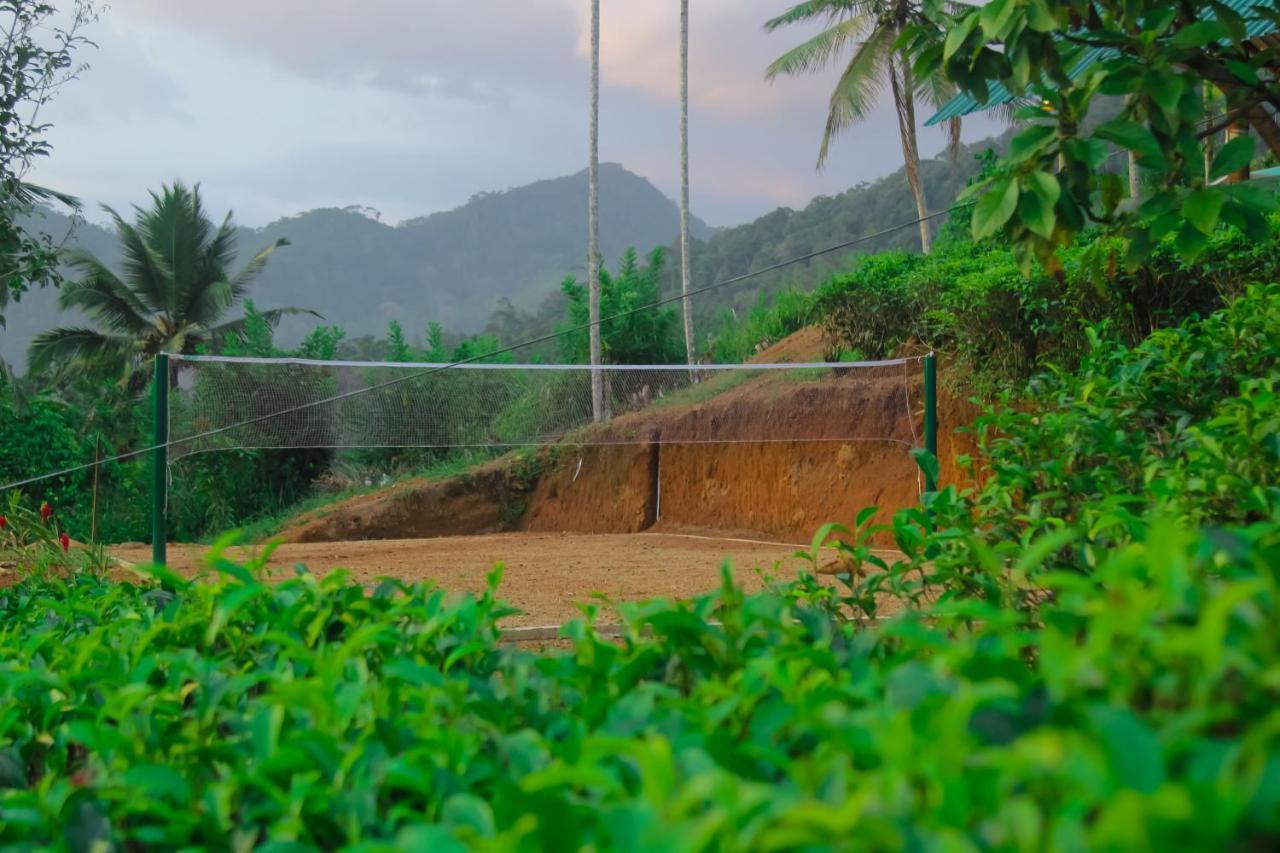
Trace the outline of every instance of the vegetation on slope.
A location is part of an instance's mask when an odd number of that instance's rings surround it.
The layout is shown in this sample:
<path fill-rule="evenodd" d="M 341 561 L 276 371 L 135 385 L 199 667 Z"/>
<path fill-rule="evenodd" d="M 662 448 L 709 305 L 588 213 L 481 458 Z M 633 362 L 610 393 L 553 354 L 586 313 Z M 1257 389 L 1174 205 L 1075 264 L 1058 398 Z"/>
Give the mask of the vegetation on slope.
<path fill-rule="evenodd" d="M 1009 405 L 990 414 L 983 458 L 993 475 L 977 494 L 948 489 L 892 524 L 906 560 L 885 566 L 858 542 L 846 546 L 854 568 L 842 592 L 806 579 L 747 597 L 730 585 L 693 601 L 624 605 L 622 642 L 603 640 L 591 627 L 600 605 L 567 630 L 568 648 L 537 654 L 500 645 L 495 622 L 506 612 L 495 597 L 450 599 L 440 590 L 386 583 L 370 594 L 339 575 L 272 581 L 214 556 L 206 583 L 159 571 L 136 585 L 58 569 L 69 560 L 32 515 L 0 532 L 9 548 L 26 547 L 29 576 L 0 595 L 0 735 L 0 835 L 7 843 L 173 845 L 297 843 L 500 848 L 658 845 L 792 847 L 857 836 L 869 850 L 922 846 L 1036 848 L 1272 846 L 1280 835 L 1280 740 L 1275 727 L 1280 656 L 1271 627 L 1280 615 L 1280 499 L 1275 392 L 1280 288 L 1259 285 L 1213 316 L 1161 332 L 1134 349 L 1098 338 L 1079 375 L 1044 376 L 1034 418 Z M 908 604 L 905 614 L 868 623 L 888 597 Z"/>

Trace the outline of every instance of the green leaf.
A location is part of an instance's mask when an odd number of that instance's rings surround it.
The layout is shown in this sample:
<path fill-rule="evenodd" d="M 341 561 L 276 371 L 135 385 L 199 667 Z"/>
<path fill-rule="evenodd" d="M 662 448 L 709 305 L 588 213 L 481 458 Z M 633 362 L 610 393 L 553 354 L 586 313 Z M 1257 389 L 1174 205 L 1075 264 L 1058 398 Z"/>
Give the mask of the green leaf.
<path fill-rule="evenodd" d="M 1089 710 L 1089 717 L 1103 744 L 1115 779 L 1121 786 L 1147 793 L 1153 793 L 1164 782 L 1164 770 L 1160 743 L 1150 728 L 1129 709 L 1110 706 L 1095 706 Z"/>
<path fill-rule="evenodd" d="M 1238 171 L 1251 163 L 1255 150 L 1255 144 L 1252 136 L 1244 135 L 1233 138 L 1217 151 L 1212 161 L 1210 171 L 1210 178 L 1214 180 Z"/>
<path fill-rule="evenodd" d="M 1188 222 L 1183 224 L 1175 239 L 1175 247 L 1182 258 L 1186 260 L 1194 260 L 1198 258 L 1208 244 L 1208 236 Z"/>
<path fill-rule="evenodd" d="M 1016 209 L 1019 195 L 1018 187 L 1011 177 L 1005 177 L 996 181 L 988 191 L 979 199 L 974 208 L 972 223 L 972 232 L 975 240 L 986 239 L 1006 224 Z"/>
<path fill-rule="evenodd" d="M 1017 134 L 1010 142 L 1009 153 L 1010 159 L 1016 161 L 1023 160 L 1040 152 L 1055 137 L 1056 129 L 1051 125 L 1039 124 L 1031 126 Z"/>
<path fill-rule="evenodd" d="M 1162 73 L 1158 71 L 1150 71 L 1143 80 L 1143 86 L 1152 99 L 1167 113 L 1175 113 L 1184 90 L 1184 77 L 1171 73 Z"/>
<path fill-rule="evenodd" d="M 1046 205 L 1035 192 L 1025 192 L 1020 195 L 1017 209 L 1019 217 L 1029 230 L 1038 235 L 1047 238 L 1052 234 L 1056 219 L 1056 215 L 1051 205 Z"/>
<path fill-rule="evenodd" d="M 157 764 L 139 764 L 129 769 L 124 775 L 124 783 L 145 793 L 147 797 L 171 800 L 179 804 L 184 804 L 189 801 L 191 794 L 190 785 L 182 775 L 170 767 Z"/>
<path fill-rule="evenodd" d="M 1154 168 L 1163 168 L 1165 159 L 1159 143 L 1148 128 L 1136 122 L 1120 119 L 1116 119 L 1099 126 L 1095 132 L 1096 136 L 1134 152 L 1139 162 Z"/>
<path fill-rule="evenodd" d="M 1228 31 L 1221 23 L 1215 20 L 1199 20 L 1181 29 L 1170 38 L 1168 44 L 1172 47 L 1180 49 L 1188 49 L 1201 48 L 1224 39 L 1228 36 Z"/>
<path fill-rule="evenodd" d="M 1234 76 L 1249 85 L 1258 85 L 1260 81 L 1257 71 L 1253 66 L 1248 63 L 1232 59 L 1226 59 L 1224 63 Z"/>
<path fill-rule="evenodd" d="M 489 805 L 477 796 L 467 793 L 456 793 L 445 801 L 442 811 L 442 816 L 445 824 L 455 829 L 466 827 L 480 837 L 491 837 L 495 831 L 494 815 Z"/>
<path fill-rule="evenodd" d="M 1184 200 L 1181 209 L 1182 215 L 1201 232 L 1206 235 L 1211 234 L 1217 225 L 1225 198 L 1225 194 L 1220 190 L 1213 188 L 1207 188 L 1190 193 Z"/>
<path fill-rule="evenodd" d="M 979 15 L 975 12 L 967 15 L 951 28 L 946 37 L 943 54 L 944 61 L 951 58 L 963 44 L 979 23 Z"/>

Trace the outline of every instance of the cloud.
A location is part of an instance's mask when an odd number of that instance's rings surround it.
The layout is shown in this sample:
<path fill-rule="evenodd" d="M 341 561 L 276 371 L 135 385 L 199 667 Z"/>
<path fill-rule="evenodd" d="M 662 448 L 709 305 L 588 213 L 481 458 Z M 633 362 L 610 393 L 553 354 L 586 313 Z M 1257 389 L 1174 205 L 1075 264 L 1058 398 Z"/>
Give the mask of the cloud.
<path fill-rule="evenodd" d="M 215 40 L 238 52 L 271 62 L 283 69 L 323 82 L 341 84 L 363 83 L 405 93 L 490 101 L 519 88 L 551 84 L 576 74 L 572 47 L 572 16 L 560 0 L 524 0 L 499 4 L 442 0 L 367 0 L 341 3 L 312 0 L 221 0 L 211 3 L 174 2 L 170 0 L 113 0 L 113 11 L 132 19 Z"/>
<path fill-rule="evenodd" d="M 762 23 L 778 10 L 776 0 L 698 0 L 690 3 L 690 108 L 709 109 L 727 116 L 769 117 L 794 99 L 819 99 L 812 81 L 805 87 L 770 86 L 763 78 L 768 63 L 788 47 L 795 34 L 766 36 Z M 611 0 L 601 6 L 601 60 L 603 85 L 633 88 L 663 101 L 677 103 L 679 94 L 679 10 L 677 2 L 656 4 L 649 0 Z M 561 0 L 577 12 L 579 27 L 576 48 L 581 57 L 589 57 L 589 12 L 586 4 L 577 0 Z"/>

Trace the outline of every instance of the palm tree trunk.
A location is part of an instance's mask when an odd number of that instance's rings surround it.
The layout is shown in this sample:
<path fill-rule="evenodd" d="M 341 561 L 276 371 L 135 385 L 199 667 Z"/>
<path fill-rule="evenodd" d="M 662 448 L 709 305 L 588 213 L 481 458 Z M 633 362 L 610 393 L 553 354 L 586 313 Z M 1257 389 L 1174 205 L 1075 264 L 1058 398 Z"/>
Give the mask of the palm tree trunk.
<path fill-rule="evenodd" d="M 1136 153 L 1132 150 L 1128 150 L 1128 174 L 1129 194 L 1130 198 L 1137 199 L 1140 193 L 1139 172 L 1136 157 Z"/>
<path fill-rule="evenodd" d="M 689 294 L 691 285 L 689 236 L 689 174 L 688 151 L 688 0 L 681 0 L 681 40 L 680 49 L 681 75 L 680 86 L 681 108 L 680 126 L 681 196 L 680 223 L 682 304 L 687 363 L 692 365 L 695 360 L 694 329 L 691 303 Z"/>
<path fill-rule="evenodd" d="M 898 120 L 907 180 L 915 201 L 918 215 L 922 253 L 931 252 L 931 236 L 929 223 L 923 218 L 927 216 L 927 205 L 921 181 L 914 113 L 914 93 L 908 64 L 895 55 L 889 57 L 889 73 L 891 88 Z"/>
<path fill-rule="evenodd" d="M 602 351 L 600 335 L 600 286 L 598 230 L 598 126 L 599 104 L 599 0 L 591 0 L 591 71 L 589 137 L 588 264 L 590 364 L 598 368 L 602 361 Z M 592 403 L 593 420 L 600 421 L 605 418 L 603 375 L 600 369 L 593 369 L 591 373 Z"/>

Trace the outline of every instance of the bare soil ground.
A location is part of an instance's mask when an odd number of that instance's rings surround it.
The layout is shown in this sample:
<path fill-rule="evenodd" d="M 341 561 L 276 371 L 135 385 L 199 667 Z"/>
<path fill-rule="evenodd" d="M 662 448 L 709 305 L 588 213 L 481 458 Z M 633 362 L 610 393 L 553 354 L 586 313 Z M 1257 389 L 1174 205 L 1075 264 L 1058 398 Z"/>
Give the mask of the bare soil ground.
<path fill-rule="evenodd" d="M 759 590 L 764 582 L 759 571 L 780 580 L 792 578 L 809 563 L 794 556 L 798 546 L 679 534 L 569 534 L 524 532 L 473 536 L 284 544 L 273 553 L 268 565 L 285 576 L 299 563 L 320 575 L 341 567 L 349 570 L 355 583 L 371 584 L 381 577 L 394 577 L 410 581 L 431 581 L 450 591 L 478 593 L 484 589 L 488 572 L 499 562 L 506 567 L 499 597 L 524 612 L 503 622 L 504 627 L 560 624 L 581 614 L 577 606 L 600 594 L 619 602 L 659 597 L 683 598 L 714 590 L 720 582 L 720 566 L 728 559 L 736 581 L 748 590 Z M 204 546 L 170 545 L 169 565 L 185 573 L 194 573 L 203 566 Z M 147 562 L 150 558 L 149 545 L 124 545 L 112 549 L 112 555 L 127 562 Z M 232 549 L 231 559 L 246 556 L 242 549 Z"/>

